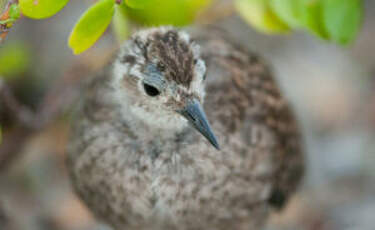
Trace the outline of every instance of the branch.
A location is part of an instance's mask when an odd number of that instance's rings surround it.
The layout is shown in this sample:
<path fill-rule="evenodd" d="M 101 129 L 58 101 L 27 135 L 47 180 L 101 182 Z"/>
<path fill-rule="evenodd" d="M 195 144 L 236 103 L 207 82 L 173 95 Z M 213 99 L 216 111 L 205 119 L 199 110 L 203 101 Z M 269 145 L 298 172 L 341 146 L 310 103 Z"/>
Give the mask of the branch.
<path fill-rule="evenodd" d="M 23 126 L 27 126 L 31 125 L 32 121 L 33 120 L 35 115 L 34 115 L 30 109 L 20 103 L 13 94 L 11 89 L 10 88 L 2 79 L 2 77 L 0 77 L 0 96 L 1 100 L 4 105 L 4 107 L 8 109 L 11 114 L 15 115 L 15 116 L 18 121 L 18 123 L 22 124 Z"/>
<path fill-rule="evenodd" d="M 67 71 L 62 75 L 48 91 L 35 113 L 26 106 L 19 102 L 12 92 L 11 88 L 3 81 L 0 81 L 0 103 L 5 110 L 14 115 L 14 118 L 17 125 L 14 129 L 7 133 L 4 133 L 3 142 L 0 146 L 0 173 L 7 168 L 20 153 L 25 143 L 31 135 L 41 130 L 57 119 L 73 102 L 76 99 L 79 92 L 81 77 L 82 76 L 88 75 L 91 69 L 87 63 L 82 63 L 82 61 L 78 61 Z"/>

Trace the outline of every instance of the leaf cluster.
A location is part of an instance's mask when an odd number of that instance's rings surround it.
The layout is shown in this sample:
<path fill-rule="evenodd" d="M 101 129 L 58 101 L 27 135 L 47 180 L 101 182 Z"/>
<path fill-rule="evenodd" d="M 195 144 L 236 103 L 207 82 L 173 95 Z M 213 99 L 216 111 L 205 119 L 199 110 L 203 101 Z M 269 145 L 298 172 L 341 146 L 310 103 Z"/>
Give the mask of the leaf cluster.
<path fill-rule="evenodd" d="M 266 33 L 286 33 L 298 29 L 306 30 L 322 39 L 332 41 L 344 45 L 350 44 L 355 38 L 360 27 L 363 15 L 362 0 L 234 0 L 236 9 L 243 18 L 257 29 Z M 198 11 L 209 4 L 213 0 L 98 0 L 82 14 L 72 31 L 69 38 L 69 45 L 75 54 L 80 54 L 89 48 L 97 41 L 112 22 L 117 39 L 122 42 L 128 36 L 128 19 L 144 25 L 153 26 L 166 24 L 179 26 L 191 23 Z M 12 23 L 19 18 L 21 13 L 29 18 L 40 19 L 51 17 L 63 9 L 70 0 L 19 0 L 19 4 L 13 4 L 9 11 L 9 15 L 5 20 L 0 18 L 0 24 Z"/>
<path fill-rule="evenodd" d="M 117 37 L 119 41 L 123 41 L 128 36 L 128 19 L 144 25 L 153 25 L 153 26 L 165 24 L 178 26 L 185 25 L 192 22 L 198 11 L 203 7 L 208 5 L 212 0 L 98 0 L 81 15 L 71 32 L 68 43 L 75 54 L 80 54 L 92 46 L 101 36 L 110 24 L 112 22 Z M 17 4 L 12 5 L 6 20 L 0 20 L 0 24 L 12 23 L 19 18 L 21 13 L 25 16 L 34 19 L 42 19 L 50 17 L 62 10 L 70 0 L 19 0 Z"/>
<path fill-rule="evenodd" d="M 360 27 L 363 15 L 362 10 L 362 0 L 235 0 L 236 9 L 243 18 L 257 29 L 266 33 L 285 33 L 297 29 L 304 29 L 322 39 L 332 41 L 342 45 L 346 45 L 352 42 L 355 38 Z"/>
<path fill-rule="evenodd" d="M 114 0 L 99 0 L 85 12 L 74 27 L 69 39 L 69 45 L 75 54 L 81 53 L 94 44 L 112 21 L 115 29 L 116 35 L 119 41 L 123 41 L 126 37 L 128 33 L 127 28 L 128 18 L 143 25 L 161 25 L 166 24 L 179 26 L 187 24 L 191 22 L 199 9 L 207 5 L 211 0 L 126 0 L 119 4 Z"/>

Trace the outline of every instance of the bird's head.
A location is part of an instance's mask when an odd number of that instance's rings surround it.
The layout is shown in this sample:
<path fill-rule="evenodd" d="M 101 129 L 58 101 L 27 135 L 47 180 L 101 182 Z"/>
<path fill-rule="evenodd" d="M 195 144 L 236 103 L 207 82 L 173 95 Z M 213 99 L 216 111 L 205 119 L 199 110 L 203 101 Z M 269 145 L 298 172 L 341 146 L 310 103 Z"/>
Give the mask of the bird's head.
<path fill-rule="evenodd" d="M 219 148 L 216 138 L 211 129 L 202 106 L 205 94 L 204 85 L 204 80 L 206 69 L 204 61 L 201 59 L 198 45 L 191 41 L 188 34 L 170 27 L 161 27 L 140 31 L 134 34 L 123 46 L 114 64 L 113 74 L 114 78 L 113 83 L 116 97 L 119 99 L 120 105 L 123 104 L 126 113 L 130 112 L 138 118 L 149 125 L 164 129 L 181 129 L 189 124 L 205 136 L 214 147 Z"/>

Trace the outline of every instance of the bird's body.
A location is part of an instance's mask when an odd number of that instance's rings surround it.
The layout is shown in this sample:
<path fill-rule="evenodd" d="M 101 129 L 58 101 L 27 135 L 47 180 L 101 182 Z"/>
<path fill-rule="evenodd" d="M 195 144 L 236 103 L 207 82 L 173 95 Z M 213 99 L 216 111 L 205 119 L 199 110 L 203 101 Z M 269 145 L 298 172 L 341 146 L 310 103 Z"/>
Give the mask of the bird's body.
<path fill-rule="evenodd" d="M 113 66 L 96 78 L 88 85 L 74 123 L 68 158 L 68 166 L 75 189 L 95 215 L 118 230 L 167 229 L 202 229 L 206 230 L 229 229 L 259 229 L 267 218 L 272 206 L 281 206 L 296 188 L 303 173 L 303 160 L 298 132 L 295 121 L 268 68 L 259 58 L 228 41 L 215 31 L 191 30 L 195 45 L 185 32 L 177 32 L 172 28 L 157 28 L 138 33 L 123 48 Z M 201 132 L 216 147 L 220 146 L 220 150 L 215 149 L 209 142 L 186 122 L 183 108 L 198 101 L 203 102 L 207 117 L 217 138 L 210 134 L 209 124 Z M 196 44 L 200 45 L 200 54 L 196 49 Z M 133 75 L 144 75 L 141 80 Z M 194 126 L 197 130 L 203 123 Z M 161 85 L 169 84 L 161 90 Z M 155 89 L 147 84 L 155 85 Z M 137 55 L 144 57 L 139 60 Z"/>

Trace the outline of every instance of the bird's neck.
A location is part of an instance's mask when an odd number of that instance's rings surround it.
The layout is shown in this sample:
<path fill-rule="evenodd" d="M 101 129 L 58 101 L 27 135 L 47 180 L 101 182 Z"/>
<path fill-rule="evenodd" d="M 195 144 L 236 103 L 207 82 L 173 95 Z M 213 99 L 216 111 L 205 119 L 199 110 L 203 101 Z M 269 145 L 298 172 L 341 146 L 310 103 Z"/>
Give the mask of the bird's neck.
<path fill-rule="evenodd" d="M 137 136 L 141 137 L 145 137 L 166 139 L 175 138 L 179 134 L 185 131 L 188 126 L 186 120 L 178 114 L 173 113 L 169 113 L 161 110 L 153 111 L 148 111 L 137 105 L 126 104 L 122 110 L 122 116 L 133 132 L 137 134 Z"/>

